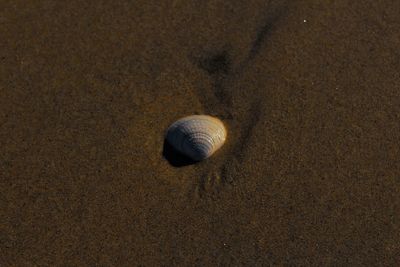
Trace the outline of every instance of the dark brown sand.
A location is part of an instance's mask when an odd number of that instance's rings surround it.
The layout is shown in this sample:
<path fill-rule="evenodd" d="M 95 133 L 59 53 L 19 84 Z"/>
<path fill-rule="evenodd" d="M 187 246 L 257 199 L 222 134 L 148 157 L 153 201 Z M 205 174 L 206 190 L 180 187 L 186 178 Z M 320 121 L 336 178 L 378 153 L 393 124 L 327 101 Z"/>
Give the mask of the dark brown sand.
<path fill-rule="evenodd" d="M 254 0 L 166 1 L 1 1 L 0 13 L 0 266 L 381 266 L 398 266 L 400 259 L 400 0 L 355 1 L 349 0 L 316 0 L 278 1 Z M 197 164 L 172 164 L 173 156 L 163 157 L 164 131 L 174 120 L 189 114 L 208 114 L 220 117 L 229 129 L 228 143 L 210 159 Z"/>

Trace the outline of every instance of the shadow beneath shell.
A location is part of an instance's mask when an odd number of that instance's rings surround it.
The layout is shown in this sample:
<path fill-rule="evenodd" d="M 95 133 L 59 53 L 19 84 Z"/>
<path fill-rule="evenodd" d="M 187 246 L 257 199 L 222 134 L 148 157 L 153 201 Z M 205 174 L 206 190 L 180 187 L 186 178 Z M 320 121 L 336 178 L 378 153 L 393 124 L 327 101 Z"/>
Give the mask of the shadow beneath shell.
<path fill-rule="evenodd" d="M 163 157 L 173 166 L 176 167 L 182 167 L 194 164 L 197 162 L 182 154 L 176 150 L 169 144 L 167 140 L 164 140 L 163 152 L 162 153 Z"/>

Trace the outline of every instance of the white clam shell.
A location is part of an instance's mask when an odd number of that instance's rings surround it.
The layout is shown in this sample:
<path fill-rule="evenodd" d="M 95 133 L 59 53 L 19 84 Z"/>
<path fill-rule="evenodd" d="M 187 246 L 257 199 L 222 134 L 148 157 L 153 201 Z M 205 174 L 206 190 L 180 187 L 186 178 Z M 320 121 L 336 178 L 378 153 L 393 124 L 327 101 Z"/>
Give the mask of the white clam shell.
<path fill-rule="evenodd" d="M 167 133 L 166 138 L 170 145 L 171 145 L 178 151 L 196 161 L 200 161 L 209 157 L 224 144 L 227 134 L 224 124 L 217 118 L 205 115 L 192 115 L 178 120 L 169 127 Z"/>

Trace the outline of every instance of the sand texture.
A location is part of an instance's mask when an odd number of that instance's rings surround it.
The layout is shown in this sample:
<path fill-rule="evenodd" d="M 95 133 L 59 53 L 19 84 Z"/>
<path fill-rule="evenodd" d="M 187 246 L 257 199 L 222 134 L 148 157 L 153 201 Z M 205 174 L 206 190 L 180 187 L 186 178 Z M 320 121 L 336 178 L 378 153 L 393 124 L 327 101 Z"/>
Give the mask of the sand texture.
<path fill-rule="evenodd" d="M 355 1 L 351 0 L 219 0 L 23 1 L 0 1 L 0 266 L 399 266 L 400 253 L 400 0 Z M 164 134 L 169 125 L 181 117 L 194 114 L 206 114 L 218 117 L 225 123 L 228 133 L 227 143 L 209 159 L 196 164 L 173 157 L 164 142 Z"/>

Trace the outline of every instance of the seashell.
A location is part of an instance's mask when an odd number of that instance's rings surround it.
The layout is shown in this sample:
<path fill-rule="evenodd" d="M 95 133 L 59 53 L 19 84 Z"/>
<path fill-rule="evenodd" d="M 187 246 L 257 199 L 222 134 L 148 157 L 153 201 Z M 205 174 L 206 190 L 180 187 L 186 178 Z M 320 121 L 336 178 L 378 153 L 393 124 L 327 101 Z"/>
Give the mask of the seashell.
<path fill-rule="evenodd" d="M 205 115 L 192 115 L 178 120 L 169 127 L 167 133 L 166 138 L 170 145 L 171 145 L 178 151 L 186 156 L 190 157 L 192 160 L 199 161 L 209 157 L 224 144 L 227 134 L 224 124 L 219 119 Z"/>

